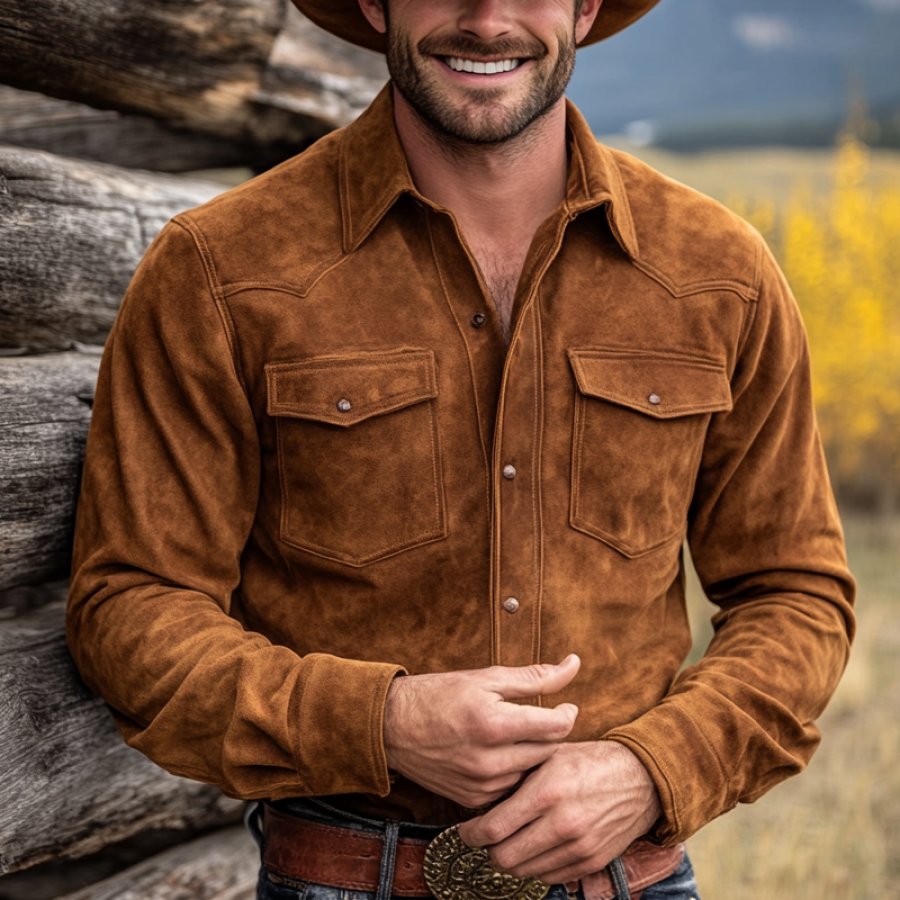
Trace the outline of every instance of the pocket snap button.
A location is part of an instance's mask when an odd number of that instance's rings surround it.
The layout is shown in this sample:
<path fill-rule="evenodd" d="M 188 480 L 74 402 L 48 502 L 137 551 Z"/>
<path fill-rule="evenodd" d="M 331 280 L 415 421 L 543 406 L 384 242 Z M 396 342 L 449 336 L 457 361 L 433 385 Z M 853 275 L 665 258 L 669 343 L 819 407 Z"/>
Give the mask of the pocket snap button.
<path fill-rule="evenodd" d="M 339 411 L 343 412 L 347 412 L 351 410 L 352 406 L 351 402 L 347 399 L 340 399 L 336 405 Z"/>

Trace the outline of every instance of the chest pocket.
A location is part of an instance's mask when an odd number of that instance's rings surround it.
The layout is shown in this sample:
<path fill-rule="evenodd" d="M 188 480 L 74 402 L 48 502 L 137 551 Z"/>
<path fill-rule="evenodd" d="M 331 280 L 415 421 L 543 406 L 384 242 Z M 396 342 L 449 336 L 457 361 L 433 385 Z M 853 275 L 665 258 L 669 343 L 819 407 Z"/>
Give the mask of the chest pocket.
<path fill-rule="evenodd" d="M 574 419 L 570 517 L 571 526 L 606 543 L 627 557 L 636 558 L 685 535 L 687 515 L 710 415 L 732 408 L 730 388 L 724 367 L 714 361 L 630 350 L 569 350 L 568 354 L 577 385 Z"/>
<path fill-rule="evenodd" d="M 281 492 L 280 537 L 286 544 L 353 566 L 362 566 L 446 536 L 446 523 L 436 411 L 437 388 L 434 355 L 430 350 L 404 350 L 319 358 L 266 365 L 267 411 L 276 421 L 278 466 Z"/>

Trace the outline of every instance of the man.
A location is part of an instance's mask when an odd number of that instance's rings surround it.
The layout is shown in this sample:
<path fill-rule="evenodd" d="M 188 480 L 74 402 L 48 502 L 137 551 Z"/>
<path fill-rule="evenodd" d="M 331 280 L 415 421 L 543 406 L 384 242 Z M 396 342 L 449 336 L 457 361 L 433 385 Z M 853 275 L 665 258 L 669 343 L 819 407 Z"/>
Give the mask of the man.
<path fill-rule="evenodd" d="M 644 14 L 655 0 L 372 0 L 294 0 L 310 18 L 342 37 L 387 52 L 392 82 L 357 122 L 263 176 L 173 221 L 152 246 L 136 275 L 107 346 L 98 387 L 79 512 L 69 619 L 70 645 L 85 679 L 106 697 L 128 742 L 177 774 L 214 783 L 236 798 L 263 799 L 261 897 L 297 897 L 320 885 L 387 896 L 500 897 L 566 896 L 697 896 L 681 842 L 707 821 L 803 768 L 819 739 L 814 724 L 846 663 L 854 594 L 813 417 L 803 328 L 783 278 L 757 234 L 719 206 L 597 142 L 563 95 L 578 45 L 605 38 Z M 703 661 L 678 673 L 689 646 L 681 546 L 686 536 L 716 614 L 716 635 Z"/>

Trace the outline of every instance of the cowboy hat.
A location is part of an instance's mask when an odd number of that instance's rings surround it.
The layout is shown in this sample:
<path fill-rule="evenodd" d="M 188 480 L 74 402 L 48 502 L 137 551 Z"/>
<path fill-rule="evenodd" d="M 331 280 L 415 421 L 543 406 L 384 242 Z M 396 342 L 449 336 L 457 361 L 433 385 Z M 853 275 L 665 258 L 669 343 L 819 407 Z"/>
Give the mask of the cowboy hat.
<path fill-rule="evenodd" d="M 325 30 L 357 45 L 380 52 L 385 50 L 384 35 L 377 32 L 371 27 L 363 15 L 356 0 L 291 0 L 294 4 L 310 19 Z M 589 33 L 581 43 L 581 47 L 596 42 L 612 35 L 628 26 L 650 10 L 660 0 L 605 0 Z"/>

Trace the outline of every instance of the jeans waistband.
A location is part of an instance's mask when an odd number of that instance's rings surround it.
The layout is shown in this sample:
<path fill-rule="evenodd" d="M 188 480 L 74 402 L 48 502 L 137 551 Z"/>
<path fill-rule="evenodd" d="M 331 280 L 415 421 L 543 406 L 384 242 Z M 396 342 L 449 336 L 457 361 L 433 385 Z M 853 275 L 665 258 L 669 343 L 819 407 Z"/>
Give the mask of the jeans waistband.
<path fill-rule="evenodd" d="M 325 824 L 336 825 L 370 832 L 385 833 L 389 827 L 399 827 L 399 834 L 408 837 L 430 840 L 447 828 L 449 824 L 436 826 L 392 820 L 371 818 L 339 809 L 317 798 L 290 798 L 264 802 L 281 812 Z"/>

